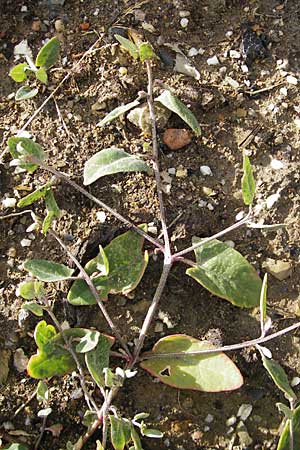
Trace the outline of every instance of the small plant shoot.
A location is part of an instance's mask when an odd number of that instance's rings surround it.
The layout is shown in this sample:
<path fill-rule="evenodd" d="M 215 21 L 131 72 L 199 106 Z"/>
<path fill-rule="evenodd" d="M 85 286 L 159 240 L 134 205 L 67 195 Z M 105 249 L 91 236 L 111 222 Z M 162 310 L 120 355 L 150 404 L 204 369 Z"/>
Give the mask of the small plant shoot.
<path fill-rule="evenodd" d="M 252 205 L 255 194 L 256 187 L 251 165 L 249 157 L 244 154 L 243 157 L 243 167 L 242 188 L 242 192 L 243 198 L 245 205 Z"/>

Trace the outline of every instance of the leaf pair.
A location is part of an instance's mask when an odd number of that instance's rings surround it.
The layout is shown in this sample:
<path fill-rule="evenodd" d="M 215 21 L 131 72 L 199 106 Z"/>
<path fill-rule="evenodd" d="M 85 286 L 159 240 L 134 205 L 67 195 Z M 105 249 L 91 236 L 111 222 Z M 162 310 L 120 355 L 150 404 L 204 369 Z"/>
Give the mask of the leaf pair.
<path fill-rule="evenodd" d="M 147 42 L 142 42 L 136 43 L 124 37 L 119 35 L 115 35 L 115 37 L 119 42 L 122 46 L 122 47 L 126 49 L 134 59 L 138 59 L 138 58 L 143 62 L 147 60 L 152 60 L 157 59 L 157 57 L 151 45 Z"/>

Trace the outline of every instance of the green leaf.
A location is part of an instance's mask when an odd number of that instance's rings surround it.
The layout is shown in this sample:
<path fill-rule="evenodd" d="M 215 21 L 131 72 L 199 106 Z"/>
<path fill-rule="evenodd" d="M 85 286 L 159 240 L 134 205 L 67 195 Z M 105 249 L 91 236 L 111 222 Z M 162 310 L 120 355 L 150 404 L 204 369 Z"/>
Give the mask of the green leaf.
<path fill-rule="evenodd" d="M 150 172 L 150 169 L 144 161 L 133 155 L 128 154 L 122 149 L 114 147 L 109 147 L 93 155 L 85 164 L 84 169 L 84 185 L 89 185 L 104 176 L 121 172 L 130 172 L 134 171 L 143 172 Z"/>
<path fill-rule="evenodd" d="M 140 60 L 143 62 L 146 60 L 152 60 L 157 59 L 157 57 L 150 43 L 146 42 L 144 42 L 139 45 L 139 50 L 138 48 Z"/>
<path fill-rule="evenodd" d="M 180 389 L 189 389 L 207 392 L 213 392 L 228 391 L 238 389 L 243 383 L 243 378 L 240 372 L 234 363 L 223 353 L 199 355 L 186 356 L 179 358 L 165 357 L 157 359 L 151 359 L 142 361 L 141 366 L 164 383 L 173 387 Z M 214 347 L 209 341 L 200 341 L 190 336 L 177 334 L 168 336 L 159 340 L 152 349 L 152 353 L 190 352 L 202 350 L 213 349 Z"/>
<path fill-rule="evenodd" d="M 139 413 L 135 415 L 133 419 L 134 421 L 138 421 L 142 419 L 148 418 L 150 414 L 148 413 L 141 412 L 143 413 Z"/>
<path fill-rule="evenodd" d="M 37 160 L 43 162 L 46 158 L 45 153 L 41 146 L 31 140 L 31 139 L 23 137 L 10 137 L 8 140 L 8 144 L 9 150 L 13 158 L 19 160 L 18 167 L 25 169 L 30 173 L 34 172 L 38 167 L 38 165 L 32 163 L 24 162 L 24 159 L 27 160 L 31 157 L 33 157 Z"/>
<path fill-rule="evenodd" d="M 116 34 L 114 37 L 116 38 L 123 48 L 125 48 L 130 54 L 134 59 L 137 59 L 139 57 L 139 53 L 137 45 L 136 45 L 131 41 L 128 39 Z"/>
<path fill-rule="evenodd" d="M 49 398 L 49 392 L 47 384 L 43 380 L 39 381 L 37 388 L 37 398 L 38 402 L 48 402 Z"/>
<path fill-rule="evenodd" d="M 38 317 L 42 317 L 43 315 L 43 309 L 40 305 L 35 302 L 28 302 L 24 304 L 23 303 L 22 308 L 23 310 L 27 310 L 29 311 Z"/>
<path fill-rule="evenodd" d="M 79 342 L 76 346 L 76 352 L 79 353 L 85 353 L 90 351 L 94 349 L 97 345 L 99 340 L 100 334 L 98 331 L 90 330 L 88 330 L 85 335 L 81 338 Z"/>
<path fill-rule="evenodd" d="M 34 97 L 38 94 L 38 89 L 36 88 L 30 88 L 32 87 L 25 85 L 27 86 L 23 86 L 19 89 L 17 91 L 15 95 L 15 99 L 16 101 L 20 101 L 30 99 Z"/>
<path fill-rule="evenodd" d="M 105 383 L 103 369 L 109 367 L 109 355 L 110 349 L 115 339 L 102 335 L 100 335 L 97 347 L 90 351 L 85 354 L 85 361 L 88 369 L 92 377 L 98 386 L 101 387 L 105 386 Z"/>
<path fill-rule="evenodd" d="M 96 450 L 104 450 L 104 447 L 103 447 L 101 442 L 98 440 L 96 442 Z"/>
<path fill-rule="evenodd" d="M 112 415 L 109 415 L 110 422 L 111 428 L 111 442 L 115 450 L 123 450 L 125 446 L 125 437 L 123 429 L 123 423 L 121 419 L 117 418 Z"/>
<path fill-rule="evenodd" d="M 144 436 L 151 438 L 162 438 L 164 434 L 160 431 L 155 429 L 150 429 L 146 428 L 142 430 L 143 437 Z"/>
<path fill-rule="evenodd" d="M 264 332 L 266 319 L 267 305 L 267 273 L 266 273 L 263 280 L 260 297 L 260 315 L 261 329 L 262 333 Z"/>
<path fill-rule="evenodd" d="M 293 412 L 289 407 L 282 403 L 276 403 L 276 406 L 280 412 L 282 412 L 286 418 L 292 420 L 293 416 Z"/>
<path fill-rule="evenodd" d="M 51 261 L 43 260 L 27 260 L 24 264 L 24 268 L 28 271 L 35 277 L 42 281 L 49 282 L 53 282 L 65 280 L 71 277 L 75 269 L 71 269 L 65 265 L 56 263 Z"/>
<path fill-rule="evenodd" d="M 45 84 L 47 84 L 48 80 L 48 76 L 46 71 L 44 67 L 40 67 L 35 73 L 36 78 L 40 81 Z"/>
<path fill-rule="evenodd" d="M 26 70 L 30 69 L 30 68 L 27 63 L 20 63 L 15 66 L 10 70 L 9 75 L 14 81 L 18 82 L 22 82 L 26 80 L 27 78 Z"/>
<path fill-rule="evenodd" d="M 89 428 L 97 419 L 97 415 L 94 411 L 86 410 L 84 414 L 82 422 L 83 424 L 84 425 Z"/>
<path fill-rule="evenodd" d="M 53 192 L 51 188 L 49 188 L 48 190 L 47 188 L 45 195 L 45 199 L 47 214 L 43 222 L 42 229 L 43 234 L 46 234 L 50 227 L 52 222 L 55 217 L 59 217 L 60 213 L 60 210 L 56 202 Z"/>
<path fill-rule="evenodd" d="M 293 434 L 294 446 L 294 450 L 296 450 L 300 449 L 300 405 L 294 410 L 293 415 Z M 288 420 L 286 424 L 280 437 L 279 442 L 277 448 L 277 450 L 290 450 L 290 421 Z"/>
<path fill-rule="evenodd" d="M 226 244 L 218 240 L 213 240 L 195 249 L 197 266 L 192 268 L 187 269 L 186 273 L 194 279 L 213 294 L 225 299 L 229 301 L 236 306 L 243 307 L 253 307 L 259 305 L 262 282 L 255 270 L 241 254 Z M 193 238 L 193 245 L 202 241 L 198 238 Z"/>
<path fill-rule="evenodd" d="M 109 293 L 114 294 L 120 293 L 125 295 L 132 291 L 139 283 L 143 275 L 148 263 L 148 253 L 142 251 L 144 238 L 133 231 L 128 231 L 112 240 L 104 249 L 109 263 L 109 276 L 93 276 L 93 282 L 99 292 L 101 298 L 106 300 Z M 72 304 L 80 306 L 85 305 L 96 304 L 96 301 L 88 286 L 84 280 L 76 280 L 73 284 L 68 294 L 68 301 Z M 97 273 L 98 256 L 86 264 L 85 271 L 90 275 Z M 141 226 L 144 230 L 146 226 Z"/>
<path fill-rule="evenodd" d="M 48 189 L 52 184 L 52 182 L 48 182 L 31 193 L 19 200 L 17 206 L 21 208 L 22 207 L 28 206 L 35 202 L 36 201 L 44 197 L 45 197 L 46 193 Z"/>
<path fill-rule="evenodd" d="M 54 65 L 58 57 L 60 45 L 60 40 L 56 37 L 54 37 L 48 41 L 41 49 L 37 55 L 35 65 L 38 67 L 43 67 L 47 69 Z"/>
<path fill-rule="evenodd" d="M 52 408 L 48 407 L 49 408 L 42 409 L 38 411 L 37 416 L 43 418 L 47 417 L 51 414 L 52 410 Z"/>
<path fill-rule="evenodd" d="M 97 126 L 101 127 L 114 120 L 121 115 L 125 113 L 129 110 L 140 104 L 139 100 L 136 100 L 132 102 L 122 106 L 118 107 L 113 110 L 100 121 L 97 125 Z"/>
<path fill-rule="evenodd" d="M 179 116 L 194 132 L 197 136 L 201 136 L 201 129 L 198 122 L 196 118 L 190 110 L 175 96 L 168 90 L 164 90 L 162 94 L 154 100 L 159 102 L 167 108 Z"/>
<path fill-rule="evenodd" d="M 140 438 L 138 434 L 132 425 L 131 432 L 131 437 L 133 441 L 134 445 L 134 450 L 143 450 L 141 443 Z"/>
<path fill-rule="evenodd" d="M 97 257 L 97 271 L 99 271 L 99 275 L 103 276 L 107 276 L 109 273 L 109 262 L 104 250 L 102 246 L 100 244 L 99 247 L 99 253 Z"/>
<path fill-rule="evenodd" d="M 242 190 L 243 198 L 245 205 L 249 205 L 253 203 L 253 201 L 255 194 L 256 187 L 255 182 L 253 175 L 251 164 L 248 156 L 244 155 L 243 156 L 243 169 L 244 173 L 242 179 Z"/>
<path fill-rule="evenodd" d="M 31 377 L 38 379 L 43 379 L 55 376 L 60 376 L 71 372 L 76 369 L 76 364 L 72 356 L 66 347 L 63 334 L 75 351 L 76 341 L 86 335 L 88 330 L 80 328 L 70 328 L 61 333 L 56 334 L 54 327 L 47 325 L 44 320 L 37 325 L 35 332 L 35 340 L 38 346 L 38 350 L 36 355 L 31 356 L 27 367 L 28 373 Z M 78 353 L 78 358 L 82 364 L 84 360 L 82 355 Z M 107 339 L 111 342 L 113 338 L 105 335 L 105 339 Z"/>
<path fill-rule="evenodd" d="M 127 419 L 122 418 L 123 431 L 125 439 L 125 443 L 128 444 L 131 440 L 131 430 L 132 426 L 130 421 Z"/>
<path fill-rule="evenodd" d="M 296 400 L 298 398 L 294 392 L 289 383 L 288 378 L 283 368 L 275 360 L 271 359 L 265 357 L 261 351 L 261 355 L 263 364 L 265 368 L 278 388 L 286 395 L 288 399 L 292 399 Z"/>
<path fill-rule="evenodd" d="M 26 445 L 17 443 L 13 443 L 15 444 L 12 444 L 8 447 L 6 447 L 6 450 L 28 450 L 28 447 Z"/>
<path fill-rule="evenodd" d="M 40 296 L 42 292 L 43 285 L 42 283 L 35 280 L 36 281 L 32 281 L 24 282 L 20 283 L 18 287 L 18 292 L 21 297 L 27 300 L 31 300 Z"/>

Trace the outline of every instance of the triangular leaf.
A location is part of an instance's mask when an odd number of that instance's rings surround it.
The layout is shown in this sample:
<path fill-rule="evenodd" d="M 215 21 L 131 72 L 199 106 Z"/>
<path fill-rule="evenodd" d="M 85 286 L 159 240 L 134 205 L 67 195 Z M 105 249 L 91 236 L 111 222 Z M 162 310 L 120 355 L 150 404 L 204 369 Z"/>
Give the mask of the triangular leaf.
<path fill-rule="evenodd" d="M 53 282 L 65 280 L 71 277 L 75 269 L 71 269 L 65 265 L 46 260 L 27 260 L 24 264 L 24 268 L 30 272 L 33 276 L 42 281 L 49 282 Z"/>
<path fill-rule="evenodd" d="M 25 158 L 26 159 L 33 157 L 39 161 L 44 161 L 46 157 L 45 153 L 41 146 L 31 140 L 31 139 L 23 137 L 10 137 L 8 140 L 8 144 L 9 150 L 13 158 L 19 160 L 18 167 L 25 169 L 30 173 L 34 172 L 38 167 L 38 165 L 33 163 L 23 162 Z"/>
<path fill-rule="evenodd" d="M 35 73 L 36 78 L 40 81 L 45 84 L 47 84 L 48 80 L 48 76 L 46 71 L 44 67 L 40 67 Z"/>
<path fill-rule="evenodd" d="M 266 369 L 274 382 L 278 388 L 284 392 L 289 399 L 297 399 L 297 397 L 290 385 L 286 374 L 284 370 L 279 363 L 272 359 L 266 358 L 261 351 L 261 355 L 263 364 Z"/>
<path fill-rule="evenodd" d="M 109 366 L 109 355 L 110 349 L 114 341 L 113 338 L 102 335 L 100 335 L 97 347 L 85 354 L 85 361 L 88 369 L 92 377 L 99 387 L 105 386 L 105 383 L 103 370 Z"/>
<path fill-rule="evenodd" d="M 159 101 L 162 104 L 167 108 L 179 116 L 194 132 L 197 136 L 201 136 L 201 129 L 197 120 L 193 113 L 175 96 L 169 91 L 165 90 L 160 96 L 155 99 L 155 101 Z"/>
<path fill-rule="evenodd" d="M 38 89 L 34 88 L 32 88 L 29 86 L 23 86 L 16 92 L 15 96 L 15 100 L 18 101 L 20 101 L 30 99 L 34 97 L 38 94 Z"/>
<path fill-rule="evenodd" d="M 26 80 L 27 78 L 26 70 L 30 69 L 27 63 L 20 63 L 15 66 L 10 70 L 9 75 L 14 81 L 18 82 L 22 82 Z"/>
<path fill-rule="evenodd" d="M 44 197 L 45 197 L 47 189 L 53 184 L 49 182 L 48 182 L 31 193 L 24 197 L 19 200 L 17 206 L 21 208 L 30 205 L 36 201 Z"/>
<path fill-rule="evenodd" d="M 223 353 L 199 355 L 190 356 L 186 355 L 182 358 L 162 357 L 158 359 L 152 359 L 144 360 L 141 364 L 142 367 L 156 377 L 162 382 L 173 387 L 180 389 L 189 389 L 210 392 L 228 391 L 238 389 L 243 383 L 243 378 L 240 372 L 233 362 Z M 202 350 L 213 349 L 214 347 L 210 342 L 204 341 L 200 341 L 192 337 L 185 335 L 171 335 L 159 340 L 152 349 L 152 353 L 190 352 Z"/>
<path fill-rule="evenodd" d="M 136 59 L 139 57 L 139 53 L 138 48 L 133 42 L 128 39 L 121 36 L 117 34 L 115 34 L 115 37 L 121 45 L 121 46 L 127 50 L 134 59 Z"/>
<path fill-rule="evenodd" d="M 244 155 L 243 156 L 243 169 L 244 173 L 242 179 L 242 189 L 243 199 L 245 204 L 248 205 L 252 204 L 255 194 L 256 187 L 255 182 L 253 175 L 251 164 L 248 156 Z"/>
<path fill-rule="evenodd" d="M 294 410 L 293 415 L 293 432 L 294 450 L 296 450 L 300 449 L 300 406 L 299 406 Z M 290 441 L 290 421 L 288 420 L 282 432 L 277 448 L 277 450 L 291 450 Z"/>
<path fill-rule="evenodd" d="M 143 172 L 148 172 L 151 170 L 144 161 L 133 155 L 128 154 L 122 149 L 111 147 L 112 148 L 107 148 L 97 153 L 86 162 L 84 168 L 84 185 L 89 185 L 101 177 L 121 172 L 130 172 L 134 171 Z"/>
<path fill-rule="evenodd" d="M 101 127 L 114 120 L 118 117 L 136 106 L 140 104 L 139 100 L 136 100 L 132 102 L 118 107 L 113 110 L 100 121 L 97 125 L 97 126 Z"/>
<path fill-rule="evenodd" d="M 142 251 L 142 246 L 144 241 L 143 237 L 132 231 L 128 231 L 112 240 L 104 249 L 109 263 L 109 276 L 93 276 L 93 282 L 99 292 L 101 298 L 106 300 L 109 293 L 114 294 L 121 293 L 125 295 L 135 289 L 143 275 L 148 263 L 148 253 Z M 84 280 L 76 280 L 73 284 L 68 294 L 68 300 L 70 303 L 78 306 L 83 305 L 95 304 L 96 301 L 88 286 Z M 98 256 L 87 263 L 85 267 L 86 272 L 90 275 L 95 274 L 97 270 Z"/>
<path fill-rule="evenodd" d="M 197 266 L 192 268 L 187 269 L 186 273 L 193 278 L 213 294 L 230 301 L 233 304 L 240 307 L 253 307 L 259 305 L 262 282 L 255 270 L 241 254 L 226 244 L 218 240 L 213 240 L 195 249 Z M 193 244 L 200 242 L 200 238 L 193 238 Z"/>
<path fill-rule="evenodd" d="M 54 37 L 48 41 L 41 49 L 37 55 L 35 65 L 38 67 L 43 67 L 47 69 L 51 67 L 56 61 L 58 57 L 60 45 L 60 40 L 56 37 Z"/>

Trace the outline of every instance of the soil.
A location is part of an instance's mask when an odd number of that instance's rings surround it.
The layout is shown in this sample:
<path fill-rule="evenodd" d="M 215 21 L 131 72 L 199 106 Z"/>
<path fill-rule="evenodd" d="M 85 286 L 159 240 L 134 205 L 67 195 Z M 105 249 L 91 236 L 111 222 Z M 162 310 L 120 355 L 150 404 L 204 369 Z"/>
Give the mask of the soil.
<path fill-rule="evenodd" d="M 51 163 L 81 184 L 84 163 L 95 153 L 112 145 L 148 158 L 150 138 L 125 119 L 120 119 L 101 129 L 96 124 L 113 108 L 136 98 L 139 91 L 146 89 L 147 79 L 144 67 L 119 49 L 108 29 L 114 25 L 130 27 L 143 33 L 158 53 L 164 43 L 177 43 L 185 54 L 193 47 L 202 51 L 189 59 L 200 73 L 200 80 L 176 72 L 159 61 L 155 64 L 154 75 L 190 107 L 202 126 L 202 134 L 183 149 L 172 152 L 162 143 L 163 128 L 159 130 L 161 172 L 175 167 L 169 194 L 164 195 L 173 249 L 180 250 L 190 245 L 192 236 L 204 237 L 212 235 L 234 223 L 239 212 L 244 210 L 240 189 L 243 148 L 250 155 L 257 182 L 257 203 L 262 205 L 270 195 L 280 193 L 279 198 L 271 208 L 262 207 L 257 219 L 266 224 L 284 223 L 287 227 L 268 232 L 244 227 L 226 236 L 263 277 L 267 258 L 289 262 L 292 269 L 290 276 L 281 281 L 270 274 L 268 288 L 268 313 L 273 320 L 272 332 L 296 323 L 300 314 L 299 279 L 299 146 L 299 114 L 300 110 L 299 79 L 300 38 L 299 31 L 300 5 L 298 0 L 245 1 L 241 0 L 148 0 L 139 2 L 95 0 L 65 0 L 63 7 L 52 1 L 0 0 L 1 12 L 0 45 L 0 126 L 1 152 L 5 150 L 7 138 L 18 131 L 68 72 L 72 74 L 55 95 L 30 125 L 28 131 L 47 152 Z M 276 449 L 282 419 L 275 405 L 286 400 L 267 375 L 256 348 L 251 348 L 230 354 L 244 376 L 244 385 L 239 390 L 228 393 L 207 393 L 178 390 L 159 383 L 140 368 L 135 378 L 126 382 L 115 402 L 116 407 L 125 418 L 145 410 L 149 415 L 149 424 L 165 433 L 163 439 L 143 439 L 144 450 Z M 36 415 L 40 407 L 34 398 L 15 418 L 13 412 L 30 399 L 37 382 L 15 368 L 13 361 L 16 349 L 22 348 L 28 357 L 36 352 L 33 334 L 38 317 L 20 318 L 22 299 L 16 296 L 16 286 L 27 277 L 22 265 L 27 258 L 44 258 L 66 263 L 66 255 L 50 236 L 28 235 L 32 245 L 22 248 L 21 240 L 28 237 L 27 228 L 32 222 L 29 213 L 0 220 L 1 251 L 0 348 L 3 369 L 8 358 L 9 373 L 0 390 L 0 420 L 3 445 L 9 442 L 26 442 L 31 449 L 40 433 L 41 419 Z M 158 315 L 146 338 L 145 349 L 149 351 L 158 339 L 169 334 L 182 333 L 219 344 L 237 343 L 257 337 L 260 332 L 258 311 L 240 309 L 212 295 L 185 274 L 185 265 L 175 264 L 161 299 L 160 310 L 166 313 L 174 327 L 157 332 Z M 101 224 L 95 214 L 101 210 L 69 186 L 59 182 L 55 185 L 55 196 L 63 214 L 55 226 L 57 233 L 64 237 L 71 251 L 77 254 L 84 243 L 105 245 L 111 238 L 125 230 L 109 213 Z M 158 201 L 153 177 L 143 174 L 120 174 L 97 180 L 90 189 L 92 193 L 135 223 L 151 223 L 160 229 Z M 13 48 L 26 38 L 35 55 L 45 39 L 57 34 L 61 41 L 61 59 L 50 71 L 50 81 L 32 101 L 16 102 L 13 95 L 18 86 L 7 74 L 14 63 Z M 43 450 L 65 448 L 68 441 L 75 442 L 86 429 L 81 422 L 86 407 L 83 398 L 74 399 L 74 392 L 80 385 L 74 374 L 49 380 L 52 412 L 47 422 L 48 426 L 59 423 L 64 427 L 58 438 L 46 431 L 39 447 Z M 141 283 L 130 296 L 111 296 L 106 305 L 125 339 L 130 343 L 136 339 L 158 282 L 162 265 L 161 256 L 152 257 Z M 51 175 L 38 169 L 34 175 L 16 174 L 7 152 L 1 166 L 1 197 L 21 197 L 49 179 Z M 69 287 L 62 285 L 55 295 L 55 312 L 61 321 L 67 320 L 72 325 L 94 327 L 108 334 L 110 330 L 96 307 L 67 307 L 65 299 Z M 290 380 L 300 375 L 299 350 L 299 332 L 295 331 L 269 343 L 274 358 L 284 367 Z M 244 422 L 252 441 L 247 442 L 225 423 L 229 417 L 236 416 L 241 404 L 253 405 L 252 415 Z M 246 28 L 252 30 L 262 43 L 256 56 L 244 60 L 247 43 L 241 46 Z M 78 59 L 100 36 L 100 40 L 93 52 L 77 68 Z M 166 126 L 186 128 L 185 124 L 173 115 Z M 43 202 L 37 202 L 32 208 L 39 216 L 44 214 Z M 204 165 L 210 166 L 213 176 L 203 176 L 199 168 Z M 64 30 L 57 32 L 53 26 L 59 17 L 63 22 Z M 97 434 L 86 445 L 87 450 L 96 448 Z M 217 55 L 219 65 L 207 65 L 207 59 Z M 2 206 L 1 216 L 18 211 Z M 288 74 L 298 78 L 298 85 L 288 83 Z M 179 24 L 183 15 L 189 20 L 186 29 Z M 40 29 L 33 32 L 32 23 L 40 19 Z M 229 56 L 232 49 L 240 53 L 239 59 Z M 95 102 L 103 103 L 105 108 L 95 111 Z M 229 77 L 238 83 L 238 87 L 231 87 Z M 274 169 L 274 159 L 282 163 L 278 169 Z M 243 145 L 243 140 L 250 134 L 249 142 Z"/>

